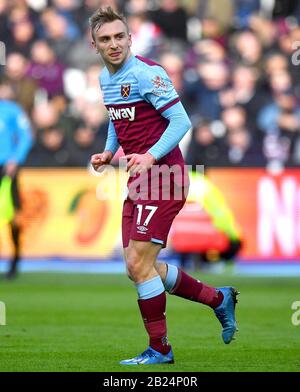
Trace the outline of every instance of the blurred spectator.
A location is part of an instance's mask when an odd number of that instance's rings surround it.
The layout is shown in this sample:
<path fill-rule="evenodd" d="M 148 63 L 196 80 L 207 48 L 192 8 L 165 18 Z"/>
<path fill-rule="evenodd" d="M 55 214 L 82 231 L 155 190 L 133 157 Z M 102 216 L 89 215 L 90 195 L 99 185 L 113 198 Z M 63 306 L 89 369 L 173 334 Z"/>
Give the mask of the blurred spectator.
<path fill-rule="evenodd" d="M 242 127 L 230 130 L 227 133 L 227 141 L 228 153 L 227 151 L 228 164 L 229 166 L 248 167 L 258 167 L 265 166 L 267 162 L 263 154 L 261 143 L 255 143 L 248 129 Z"/>
<path fill-rule="evenodd" d="M 300 22 L 300 5 L 299 0 L 297 6 L 296 4 L 296 9 L 294 10 L 294 14 L 297 20 L 299 26 Z"/>
<path fill-rule="evenodd" d="M 77 127 L 74 132 L 73 138 L 70 143 L 70 162 L 71 166 L 76 166 L 83 167 L 87 166 L 90 160 L 91 155 L 103 150 L 105 146 L 105 138 L 99 137 L 99 134 L 94 131 L 90 126 L 88 126 L 82 121 Z"/>
<path fill-rule="evenodd" d="M 161 56 L 159 60 L 159 64 L 165 69 L 167 73 L 170 77 L 173 85 L 174 85 L 175 89 L 183 100 L 184 100 L 184 65 L 183 61 L 177 54 L 170 52 L 166 52 Z"/>
<path fill-rule="evenodd" d="M 27 117 L 19 105 L 11 101 L 7 100 L 9 91 L 4 84 L 0 84 L 0 131 L 1 137 L 0 160 L 0 183 L 8 176 L 11 180 L 11 196 L 15 212 L 9 223 L 12 241 L 14 246 L 13 258 L 10 264 L 7 274 L 8 279 L 14 277 L 17 271 L 17 265 L 19 261 L 20 253 L 20 226 L 18 221 L 18 217 L 21 210 L 21 203 L 18 186 L 18 173 L 20 168 L 23 164 L 30 149 L 32 144 L 31 126 Z"/>
<path fill-rule="evenodd" d="M 41 102 L 36 104 L 33 110 L 32 115 L 33 123 L 35 127 L 37 130 L 50 127 L 51 126 L 58 123 L 59 117 L 59 112 L 57 108 L 50 102 L 46 101 L 47 102 Z"/>
<path fill-rule="evenodd" d="M 258 122 L 261 129 L 267 134 L 273 134 L 278 135 L 284 132 L 292 133 L 300 131 L 300 105 L 298 104 L 294 95 L 290 90 L 277 93 L 274 97 L 274 102 L 262 108 L 259 114 Z"/>
<path fill-rule="evenodd" d="M 78 118 L 84 115 L 89 116 L 89 114 L 85 113 L 88 109 L 88 105 L 94 105 L 95 109 L 98 107 L 98 114 L 94 113 L 96 117 L 101 119 L 103 117 L 104 107 L 99 106 L 99 102 L 102 102 L 102 97 L 99 85 L 99 74 L 101 69 L 101 65 L 93 65 L 89 67 L 84 75 L 84 86 L 83 91 L 78 91 L 78 83 L 72 83 L 72 79 L 68 80 L 70 85 L 68 89 L 70 94 L 73 99 L 72 111 Z M 98 121 L 101 122 L 101 120 Z"/>
<path fill-rule="evenodd" d="M 222 113 L 222 120 L 226 128 L 227 158 L 227 165 L 232 166 L 250 167 L 263 166 L 266 164 L 266 160 L 263 154 L 262 146 L 262 142 L 256 133 L 255 136 L 247 124 L 247 118 L 245 110 L 239 106 L 236 106 L 226 109 Z"/>
<path fill-rule="evenodd" d="M 57 126 L 50 126 L 50 127 L 40 130 L 35 144 L 28 157 L 26 162 L 26 166 L 33 167 L 54 167 L 71 166 L 70 153 L 67 147 L 67 141 L 63 130 Z"/>
<path fill-rule="evenodd" d="M 188 93 L 187 88 L 187 81 L 184 63 L 183 59 L 177 54 L 172 52 L 165 52 L 158 60 L 158 62 L 166 71 L 172 81 L 172 83 L 180 97 L 181 101 L 188 112 L 191 112 L 193 105 L 192 99 Z M 184 148 L 184 141 L 182 141 L 180 146 L 182 151 Z"/>
<path fill-rule="evenodd" d="M 88 21 L 92 14 L 97 10 L 100 5 L 100 0 L 86 0 L 84 1 L 80 1 L 79 3 L 79 7 L 75 13 L 75 19 L 81 30 L 83 34 L 89 27 L 89 25 Z M 117 7 L 119 6 L 115 3 L 117 2 L 112 1 L 110 5 L 115 9 L 119 8 Z"/>
<path fill-rule="evenodd" d="M 236 58 L 235 62 L 236 61 L 250 66 L 254 66 L 260 69 L 263 65 L 261 64 L 263 51 L 262 45 L 257 36 L 252 32 L 247 30 L 238 33 L 233 39 L 232 44 L 233 53 Z"/>
<path fill-rule="evenodd" d="M 222 106 L 225 108 L 238 105 L 244 108 L 246 115 L 246 121 L 253 132 L 257 127 L 256 119 L 261 107 L 270 102 L 270 98 L 265 89 L 260 86 L 258 82 L 259 78 L 259 72 L 256 68 L 247 66 L 242 64 L 237 64 L 232 73 L 232 84 L 230 88 L 221 93 L 220 97 Z"/>
<path fill-rule="evenodd" d="M 113 8 L 115 10 L 119 12 L 122 12 L 123 10 L 123 3 L 125 3 L 121 0 L 98 0 L 97 8 L 100 7 L 105 7 L 109 6 Z"/>
<path fill-rule="evenodd" d="M 220 92 L 224 90 L 228 86 L 229 80 L 229 74 L 227 66 L 223 63 L 207 62 L 202 63 L 200 62 L 198 66 L 198 80 L 192 82 L 187 85 L 187 94 L 189 94 L 191 99 L 194 103 L 194 106 L 191 113 L 212 120 L 216 120 L 220 118 L 221 109 Z"/>
<path fill-rule="evenodd" d="M 102 69 L 102 66 L 97 64 L 93 64 L 87 69 L 85 74 L 86 78 L 86 84 L 85 97 L 89 102 L 97 104 L 101 99 L 102 101 L 102 97 L 99 85 L 99 75 Z"/>
<path fill-rule="evenodd" d="M 292 150 L 289 155 L 288 162 L 287 160 L 287 165 L 290 166 L 299 167 L 300 165 L 300 138 L 299 133 L 295 135 L 295 140 L 293 141 L 293 145 Z"/>
<path fill-rule="evenodd" d="M 93 65 L 99 63 L 99 56 L 92 47 L 91 43 L 92 41 L 91 39 L 90 28 L 88 27 L 85 32 L 83 32 L 80 38 L 76 40 L 65 54 L 64 58 L 65 64 L 71 68 L 80 70 L 85 71 L 88 67 Z"/>
<path fill-rule="evenodd" d="M 204 25 L 204 29 L 207 35 L 208 30 L 213 31 L 212 28 L 214 25 L 214 31 L 216 31 L 216 26 L 218 26 L 218 31 L 223 33 L 230 28 L 233 20 L 234 6 L 234 2 L 225 0 L 201 0 L 196 2 L 196 14 L 200 19 Z M 212 24 L 213 20 L 217 23 Z M 208 35 L 211 36 L 211 34 Z"/>
<path fill-rule="evenodd" d="M 132 13 L 127 17 L 128 21 L 129 28 L 132 36 L 132 48 L 133 53 L 141 56 L 153 58 L 157 58 L 159 50 L 162 44 L 161 29 L 148 19 L 146 13 Z"/>
<path fill-rule="evenodd" d="M 39 133 L 43 129 L 58 126 L 61 128 L 68 137 L 72 135 L 76 122 L 76 120 L 71 116 L 69 114 L 66 107 L 66 103 L 63 97 L 56 97 L 50 101 L 42 102 L 36 104 L 32 113 L 32 117 L 34 126 L 37 133 Z"/>
<path fill-rule="evenodd" d="M 33 108 L 35 94 L 37 90 L 37 83 L 31 78 L 26 75 L 28 64 L 27 60 L 22 54 L 13 52 L 7 56 L 6 65 L 4 71 L 3 80 L 9 84 L 10 84 L 14 94 L 14 98 L 25 110 L 30 115 Z"/>
<path fill-rule="evenodd" d="M 69 107 L 68 102 L 65 96 L 61 95 L 60 96 L 56 96 L 52 98 L 49 102 L 54 107 L 55 111 L 57 111 L 59 117 L 58 124 L 64 131 L 67 137 L 71 137 L 69 136 L 72 135 L 76 125 L 78 123 L 78 119 L 74 116 Z"/>
<path fill-rule="evenodd" d="M 300 99 L 300 74 L 299 69 L 300 55 L 299 51 L 300 47 L 300 28 L 299 26 L 291 30 L 289 36 L 290 36 L 289 45 L 290 45 L 286 52 L 288 54 L 289 64 L 289 71 L 291 75 L 292 79 L 295 84 L 295 88 L 298 99 Z"/>
<path fill-rule="evenodd" d="M 233 107 L 226 108 L 222 113 L 222 121 L 225 126 L 227 130 L 233 130 L 242 128 L 246 127 L 247 122 L 246 111 L 240 106 L 231 106 Z"/>
<path fill-rule="evenodd" d="M 274 2 L 273 13 L 273 17 L 276 18 L 280 17 L 281 18 L 288 16 L 296 12 L 299 2 L 294 0 L 275 0 Z"/>
<path fill-rule="evenodd" d="M 255 14 L 251 16 L 249 25 L 251 30 L 256 34 L 263 46 L 265 51 L 268 51 L 276 48 L 278 35 L 279 33 L 276 24 L 271 20 L 264 18 L 259 15 Z"/>
<path fill-rule="evenodd" d="M 8 5 L 7 0 L 0 0 L 0 40 L 4 42 L 6 42 L 8 41 L 7 37 L 8 29 Z"/>
<path fill-rule="evenodd" d="M 92 128 L 95 132 L 98 132 L 103 131 L 103 127 L 105 130 L 105 137 L 106 135 L 106 131 L 107 131 L 106 127 L 108 126 L 107 115 L 105 111 L 103 110 L 99 110 L 99 105 L 94 103 L 89 103 L 88 101 L 85 105 L 81 114 L 81 117 L 88 126 Z"/>
<path fill-rule="evenodd" d="M 237 28 L 242 29 L 249 27 L 249 22 L 252 15 L 257 13 L 259 11 L 260 7 L 260 0 L 234 0 L 235 10 L 234 21 Z"/>
<path fill-rule="evenodd" d="M 73 40 L 78 39 L 80 36 L 80 29 L 77 23 L 76 22 L 76 16 L 77 10 L 79 6 L 79 2 L 76 0 L 52 0 L 53 5 L 57 11 L 58 14 L 62 16 L 66 20 L 67 26 L 67 36 Z"/>
<path fill-rule="evenodd" d="M 269 55 L 265 57 L 265 62 L 264 69 L 267 76 L 270 77 L 274 74 L 283 71 L 288 71 L 288 61 L 286 56 L 279 52 L 274 52 L 269 54 Z"/>
<path fill-rule="evenodd" d="M 269 84 L 270 92 L 272 96 L 272 97 L 276 97 L 277 95 L 283 93 L 281 92 L 293 91 L 293 82 L 290 74 L 286 71 L 278 71 L 280 72 L 275 72 L 271 74 L 268 80 Z"/>
<path fill-rule="evenodd" d="M 10 20 L 10 31 L 11 35 L 7 47 L 7 53 L 14 52 L 19 52 L 26 56 L 29 53 L 31 46 L 36 38 L 35 32 L 35 28 L 33 22 L 29 19 L 18 15 L 15 20 Z M 15 12 L 19 11 L 18 9 L 14 9 Z M 11 19 L 14 14 L 11 14 Z"/>
<path fill-rule="evenodd" d="M 29 66 L 26 74 L 36 80 L 40 88 L 44 89 L 47 93 L 48 97 L 50 98 L 56 95 L 64 94 L 63 81 L 63 74 L 65 66 L 58 61 L 55 54 L 53 50 L 46 41 L 40 40 L 36 41 L 32 47 L 31 54 L 31 58 L 32 60 Z"/>
<path fill-rule="evenodd" d="M 146 13 L 152 8 L 151 5 L 153 6 L 153 1 L 143 0 L 128 0 L 125 5 L 125 9 L 126 13 L 130 15 L 133 14 L 144 14 Z"/>
<path fill-rule="evenodd" d="M 53 8 L 47 8 L 43 13 L 41 18 L 45 33 L 45 37 L 49 45 L 55 53 L 59 61 L 63 62 L 66 55 L 71 48 L 76 39 L 79 38 L 79 31 L 74 31 L 70 25 L 68 20 L 62 15 Z"/>
<path fill-rule="evenodd" d="M 193 45 L 188 51 L 185 59 L 185 63 L 188 68 L 195 68 L 198 62 L 202 62 L 206 61 L 215 63 L 222 62 L 226 63 L 227 61 L 225 48 L 219 43 L 212 39 L 202 39 L 196 41 Z"/>
<path fill-rule="evenodd" d="M 208 17 L 201 21 L 201 26 L 202 38 L 205 39 L 209 39 L 213 40 L 217 42 L 221 45 L 225 47 L 227 46 L 227 37 L 226 33 L 222 27 L 220 22 L 213 16 L 209 17 Z"/>
<path fill-rule="evenodd" d="M 15 99 L 15 97 L 13 89 L 10 83 L 0 79 L 0 95 L 1 99 L 9 100 L 10 101 L 14 101 Z"/>
<path fill-rule="evenodd" d="M 221 166 L 226 164 L 224 143 L 222 139 L 215 137 L 212 124 L 206 120 L 200 120 L 194 128 L 192 138 L 185 157 L 185 160 L 188 165 L 192 165 L 194 170 L 197 165 L 203 165 L 206 167 L 212 167 Z"/>
<path fill-rule="evenodd" d="M 184 43 L 187 41 L 187 14 L 184 8 L 181 7 L 178 0 L 160 0 L 158 9 L 150 12 L 150 16 L 154 23 L 157 24 L 168 39 L 178 40 Z"/>

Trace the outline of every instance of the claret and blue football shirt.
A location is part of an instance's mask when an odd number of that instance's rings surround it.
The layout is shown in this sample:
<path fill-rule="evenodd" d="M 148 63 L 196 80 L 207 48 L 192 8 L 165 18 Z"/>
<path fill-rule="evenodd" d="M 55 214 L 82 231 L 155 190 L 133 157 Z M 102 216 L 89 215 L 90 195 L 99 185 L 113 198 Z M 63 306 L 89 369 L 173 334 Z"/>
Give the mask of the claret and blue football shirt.
<path fill-rule="evenodd" d="M 163 68 L 153 61 L 132 55 L 116 73 L 110 74 L 106 67 L 102 72 L 100 78 L 100 83 L 103 94 L 104 103 L 108 111 L 110 122 L 107 141 L 105 149 L 115 153 L 120 144 L 126 155 L 133 153 L 143 154 L 148 151 L 162 163 L 175 164 L 183 164 L 183 159 L 178 144 L 180 140 L 190 127 L 190 122 L 180 102 L 178 95 L 173 86 L 171 81 Z M 173 118 L 175 119 L 175 128 L 165 133 Z M 160 139 L 164 133 L 164 138 Z"/>

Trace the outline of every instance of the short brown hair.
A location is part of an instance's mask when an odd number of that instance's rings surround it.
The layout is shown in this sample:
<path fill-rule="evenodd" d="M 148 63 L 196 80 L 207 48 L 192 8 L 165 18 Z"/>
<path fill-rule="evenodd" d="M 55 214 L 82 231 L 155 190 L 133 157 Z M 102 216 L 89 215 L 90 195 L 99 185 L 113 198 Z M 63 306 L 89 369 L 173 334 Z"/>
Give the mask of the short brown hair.
<path fill-rule="evenodd" d="M 94 31 L 99 29 L 103 24 L 112 22 L 116 20 L 119 20 L 123 22 L 126 27 L 128 33 L 129 33 L 129 29 L 127 21 L 124 15 L 119 13 L 118 13 L 112 9 L 113 8 L 109 6 L 104 8 L 100 8 L 96 11 L 94 13 L 89 19 L 89 23 L 91 28 L 91 32 L 94 40 L 95 39 L 94 32 Z"/>

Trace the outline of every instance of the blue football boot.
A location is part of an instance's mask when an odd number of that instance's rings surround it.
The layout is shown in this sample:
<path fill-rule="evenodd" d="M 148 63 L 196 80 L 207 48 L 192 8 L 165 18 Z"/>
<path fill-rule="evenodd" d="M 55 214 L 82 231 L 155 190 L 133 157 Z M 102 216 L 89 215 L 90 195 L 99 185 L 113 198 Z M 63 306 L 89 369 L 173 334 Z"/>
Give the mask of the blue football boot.
<path fill-rule="evenodd" d="M 234 333 L 238 330 L 237 325 L 235 318 L 235 306 L 237 302 L 236 296 L 240 293 L 233 287 L 222 287 L 216 289 L 222 292 L 224 297 L 222 303 L 216 308 L 214 310 L 216 316 L 220 322 L 223 328 L 222 333 L 222 337 L 225 344 L 229 344 L 234 338 Z"/>
<path fill-rule="evenodd" d="M 170 364 L 174 363 L 174 356 L 171 348 L 170 352 L 168 354 L 164 355 L 159 352 L 155 350 L 149 346 L 144 352 L 137 356 L 133 358 L 126 360 L 119 361 L 121 365 L 143 365 L 164 364 Z"/>

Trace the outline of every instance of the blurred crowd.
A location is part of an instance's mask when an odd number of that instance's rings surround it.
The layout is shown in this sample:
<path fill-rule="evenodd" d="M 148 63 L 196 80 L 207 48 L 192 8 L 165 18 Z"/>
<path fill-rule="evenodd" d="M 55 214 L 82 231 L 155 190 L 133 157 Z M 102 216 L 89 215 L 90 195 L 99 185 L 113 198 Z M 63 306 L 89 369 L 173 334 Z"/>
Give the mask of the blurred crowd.
<path fill-rule="evenodd" d="M 127 15 L 133 39 L 133 53 L 158 61 L 165 68 L 172 80 L 193 123 L 193 131 L 182 145 L 187 164 L 203 164 L 208 167 L 273 167 L 298 166 L 300 162 L 300 0 L 127 0 L 0 0 L 0 40 L 6 44 L 6 64 L 0 66 L 0 96 L 18 102 L 28 114 L 31 120 L 35 141 L 25 165 L 36 167 L 86 166 L 91 154 L 102 151 L 106 139 L 108 119 L 99 88 L 98 76 L 103 65 L 91 46 L 88 18 L 99 6 L 110 5 Z"/>

